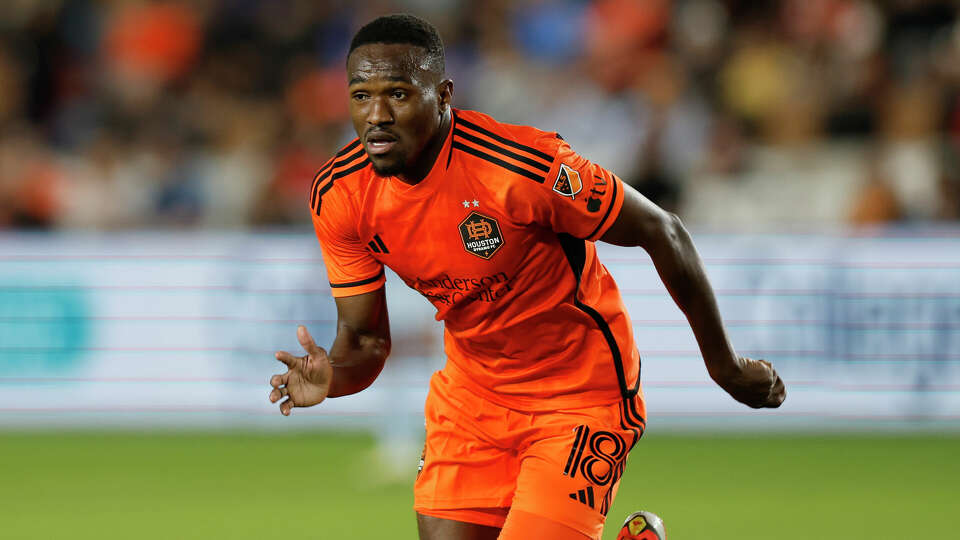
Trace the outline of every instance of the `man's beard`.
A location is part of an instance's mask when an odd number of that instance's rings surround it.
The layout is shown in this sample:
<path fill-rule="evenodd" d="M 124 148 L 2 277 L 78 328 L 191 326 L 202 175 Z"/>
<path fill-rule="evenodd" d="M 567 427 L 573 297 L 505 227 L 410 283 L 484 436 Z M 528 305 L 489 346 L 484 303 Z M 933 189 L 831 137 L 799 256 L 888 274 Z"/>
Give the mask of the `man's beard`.
<path fill-rule="evenodd" d="M 405 161 L 404 156 L 398 156 L 401 158 L 388 164 L 379 165 L 371 159 L 371 163 L 375 174 L 381 177 L 386 177 L 397 176 L 405 170 Z"/>

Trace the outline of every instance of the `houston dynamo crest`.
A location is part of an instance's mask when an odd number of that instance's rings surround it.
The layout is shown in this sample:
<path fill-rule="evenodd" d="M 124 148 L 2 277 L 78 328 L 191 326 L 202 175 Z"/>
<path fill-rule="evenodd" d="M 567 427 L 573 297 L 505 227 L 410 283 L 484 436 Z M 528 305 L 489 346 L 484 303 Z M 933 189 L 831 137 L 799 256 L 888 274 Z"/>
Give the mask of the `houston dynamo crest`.
<path fill-rule="evenodd" d="M 469 252 L 484 259 L 490 259 L 493 255 L 504 243 L 499 225 L 495 219 L 476 212 L 472 212 L 469 216 L 460 223 L 459 228 L 460 235 L 465 249 Z"/>

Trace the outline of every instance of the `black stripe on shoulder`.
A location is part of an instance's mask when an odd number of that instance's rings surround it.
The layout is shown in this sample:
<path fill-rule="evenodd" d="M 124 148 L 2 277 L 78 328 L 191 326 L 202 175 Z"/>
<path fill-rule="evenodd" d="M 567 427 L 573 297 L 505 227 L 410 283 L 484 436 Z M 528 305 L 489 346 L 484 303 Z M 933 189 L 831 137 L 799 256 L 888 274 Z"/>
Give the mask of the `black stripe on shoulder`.
<path fill-rule="evenodd" d="M 318 178 L 324 174 L 328 171 L 330 167 L 332 167 L 334 163 L 339 156 L 335 155 L 331 158 L 320 168 L 315 177 Z"/>
<path fill-rule="evenodd" d="M 360 157 L 365 155 L 365 149 L 359 149 L 354 153 L 335 162 L 332 167 L 327 170 L 323 175 L 320 180 L 321 183 L 332 174 L 337 169 L 355 161 Z"/>
<path fill-rule="evenodd" d="M 359 147 L 361 143 L 359 138 L 355 138 L 355 139 L 338 151 L 336 155 L 335 154 L 335 159 L 341 158 L 352 152 Z"/>
<path fill-rule="evenodd" d="M 354 165 L 347 169 L 342 170 L 337 172 L 332 175 L 332 181 L 349 175 L 364 168 L 371 163 L 369 159 L 364 159 L 364 160 Z"/>
<path fill-rule="evenodd" d="M 346 146 L 342 149 L 334 156 L 332 166 L 322 173 L 324 177 L 328 176 L 333 169 L 352 162 L 365 152 L 362 148 L 353 153 L 353 151 L 360 146 L 360 141 L 358 137 L 351 143 Z"/>
<path fill-rule="evenodd" d="M 364 168 L 371 163 L 369 159 L 365 159 L 347 169 L 342 170 L 332 174 L 330 181 L 320 187 L 317 192 L 317 200 L 315 208 L 315 214 L 319 216 L 321 208 L 323 195 L 327 193 L 332 187 L 336 179 L 345 177 Z M 363 152 L 362 148 L 359 152 Z M 336 169 L 334 167 L 331 171 Z"/>
<path fill-rule="evenodd" d="M 333 185 L 332 181 L 321 187 L 318 191 L 318 202 L 315 208 L 316 215 L 320 216 L 320 210 L 322 202 L 322 198 L 326 193 Z"/>
<path fill-rule="evenodd" d="M 485 135 L 504 144 L 512 147 L 518 150 L 524 151 L 534 156 L 544 160 L 551 165 L 553 161 L 553 157 L 546 153 L 537 149 L 517 142 L 503 137 L 478 125 L 463 119 L 460 115 L 455 113 L 457 121 L 464 126 L 472 130 Z"/>
<path fill-rule="evenodd" d="M 348 164 L 354 161 L 365 154 L 365 150 L 361 148 L 355 152 L 337 161 L 331 169 L 340 167 Z"/>
<path fill-rule="evenodd" d="M 318 204 L 318 198 L 317 191 L 320 184 L 329 177 L 333 169 L 351 162 L 358 158 L 365 151 L 362 149 L 345 158 L 342 157 L 360 146 L 360 140 L 357 138 L 338 152 L 338 153 L 321 168 L 315 178 L 311 188 L 311 208 L 316 208 Z"/>
<path fill-rule="evenodd" d="M 550 171 L 550 166 L 524 156 L 518 154 L 480 138 L 465 132 L 455 127 L 453 134 L 456 136 L 494 151 L 500 154 L 531 166 L 546 173 Z"/>
<path fill-rule="evenodd" d="M 312 194 L 310 206 L 314 208 L 316 204 L 317 192 L 317 188 L 320 182 L 326 177 L 329 170 L 332 166 L 336 158 L 336 155 L 322 166 L 315 176 L 311 186 L 310 191 Z"/>
<path fill-rule="evenodd" d="M 517 174 L 527 177 L 534 181 L 542 184 L 545 180 L 544 176 L 538 175 L 528 170 L 512 164 L 483 152 L 475 148 L 466 145 L 458 141 L 454 141 L 451 145 L 455 148 L 500 166 Z"/>
<path fill-rule="evenodd" d="M 640 381 L 639 374 L 634 388 L 628 389 L 621 352 L 609 325 L 600 313 L 593 308 L 581 302 L 577 296 L 580 286 L 586 259 L 586 241 L 565 233 L 559 233 L 558 239 L 576 280 L 576 288 L 573 295 L 573 302 L 576 307 L 592 318 L 600 330 L 606 341 L 611 353 L 621 394 L 624 399 L 632 399 L 639 391 Z"/>
<path fill-rule="evenodd" d="M 593 238 L 597 233 L 604 225 L 607 221 L 610 216 L 616 200 L 617 196 L 618 185 L 619 183 L 615 177 L 612 182 L 613 184 L 611 201 L 603 217 L 597 226 L 586 238 Z"/>
<path fill-rule="evenodd" d="M 336 284 L 331 282 L 330 285 L 333 288 L 346 288 L 364 285 L 369 284 L 375 282 L 381 278 L 384 274 L 384 270 L 382 267 L 379 272 L 375 275 L 369 278 L 353 282 Z"/>

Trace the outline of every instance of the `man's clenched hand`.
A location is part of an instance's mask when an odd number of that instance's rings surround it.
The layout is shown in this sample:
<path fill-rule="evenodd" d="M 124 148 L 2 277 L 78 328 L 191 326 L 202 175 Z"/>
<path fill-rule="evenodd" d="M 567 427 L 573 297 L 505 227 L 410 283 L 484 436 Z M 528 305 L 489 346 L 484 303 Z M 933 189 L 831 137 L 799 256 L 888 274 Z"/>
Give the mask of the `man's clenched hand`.
<path fill-rule="evenodd" d="M 736 400 L 753 408 L 777 408 L 784 402 L 786 394 L 785 385 L 771 364 L 765 360 L 756 360 L 744 357 L 737 357 L 736 368 L 717 378 L 716 382 L 730 394 Z"/>

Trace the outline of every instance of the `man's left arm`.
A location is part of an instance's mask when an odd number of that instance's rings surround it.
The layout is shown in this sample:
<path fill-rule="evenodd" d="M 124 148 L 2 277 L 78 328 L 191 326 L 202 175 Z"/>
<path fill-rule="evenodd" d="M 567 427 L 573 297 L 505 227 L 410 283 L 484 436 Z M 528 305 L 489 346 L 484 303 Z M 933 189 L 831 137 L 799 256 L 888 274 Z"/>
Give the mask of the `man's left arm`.
<path fill-rule="evenodd" d="M 724 328 L 713 290 L 707 278 L 703 264 L 690 236 L 677 216 L 660 208 L 631 187 L 622 183 L 624 195 L 622 206 L 615 221 L 599 239 L 618 246 L 640 246 L 648 252 L 661 279 L 677 305 L 683 312 L 692 328 L 711 378 L 735 399 L 751 407 L 779 407 L 786 395 L 785 385 L 769 362 L 737 356 Z"/>

